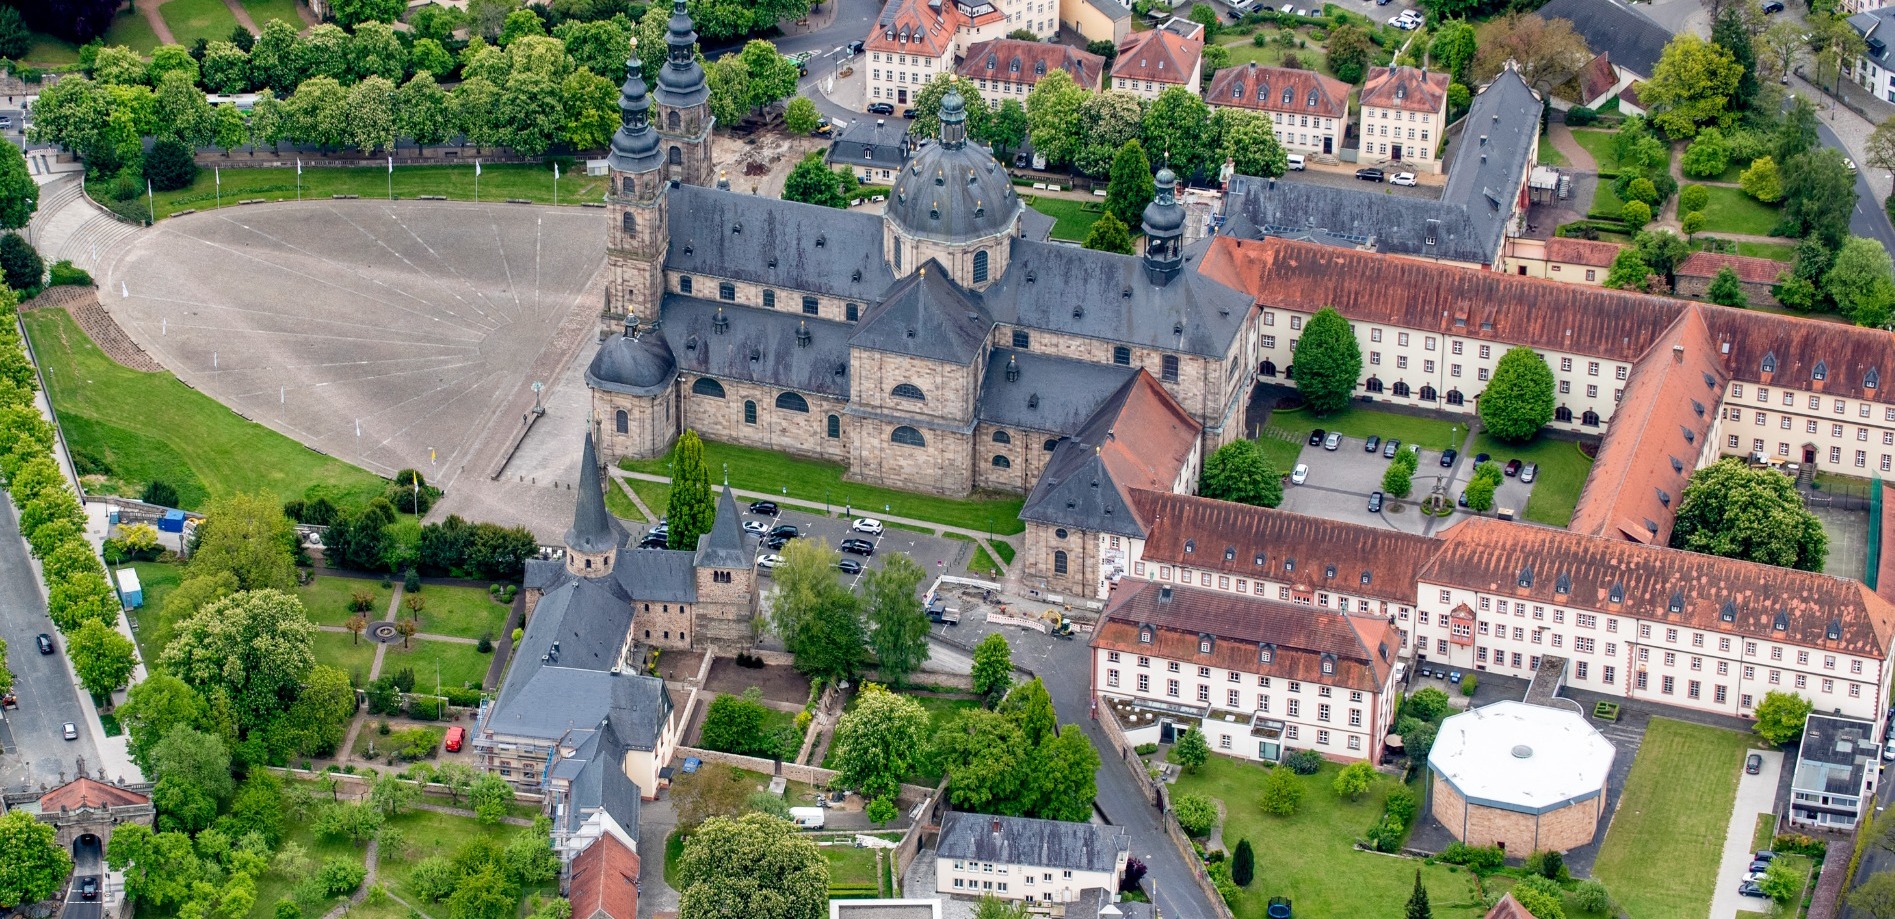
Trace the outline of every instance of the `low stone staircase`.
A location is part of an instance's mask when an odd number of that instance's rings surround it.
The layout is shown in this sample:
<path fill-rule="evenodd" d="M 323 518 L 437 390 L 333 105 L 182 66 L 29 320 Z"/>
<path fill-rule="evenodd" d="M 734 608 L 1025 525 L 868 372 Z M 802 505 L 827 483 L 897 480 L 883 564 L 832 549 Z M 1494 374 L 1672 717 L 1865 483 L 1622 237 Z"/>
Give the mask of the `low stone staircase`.
<path fill-rule="evenodd" d="M 81 178 L 76 174 L 41 186 L 41 202 L 32 224 L 35 245 L 47 263 L 65 260 L 89 272 L 95 273 L 118 244 L 142 228 L 120 219 L 85 197 Z"/>
<path fill-rule="evenodd" d="M 96 288 L 75 286 L 51 287 L 37 297 L 21 305 L 22 310 L 65 308 L 89 338 L 114 361 L 130 369 L 143 372 L 157 372 L 163 369 L 152 357 L 139 348 L 101 305 Z"/>

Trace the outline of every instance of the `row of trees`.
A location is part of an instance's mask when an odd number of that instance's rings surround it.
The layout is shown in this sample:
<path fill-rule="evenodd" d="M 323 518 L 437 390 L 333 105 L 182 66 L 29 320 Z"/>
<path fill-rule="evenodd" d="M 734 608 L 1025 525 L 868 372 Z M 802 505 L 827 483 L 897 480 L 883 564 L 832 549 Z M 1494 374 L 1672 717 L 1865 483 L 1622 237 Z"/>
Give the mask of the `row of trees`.
<path fill-rule="evenodd" d="M 783 549 L 783 562 L 772 571 L 776 585 L 769 611 L 771 625 L 793 655 L 795 668 L 824 681 L 854 680 L 873 662 L 881 678 L 898 687 L 928 659 L 928 622 L 917 592 L 925 573 L 911 558 L 903 554 L 887 555 L 881 568 L 868 572 L 859 595 L 842 584 L 833 574 L 840 557 L 836 550 L 816 540 L 795 540 Z"/>

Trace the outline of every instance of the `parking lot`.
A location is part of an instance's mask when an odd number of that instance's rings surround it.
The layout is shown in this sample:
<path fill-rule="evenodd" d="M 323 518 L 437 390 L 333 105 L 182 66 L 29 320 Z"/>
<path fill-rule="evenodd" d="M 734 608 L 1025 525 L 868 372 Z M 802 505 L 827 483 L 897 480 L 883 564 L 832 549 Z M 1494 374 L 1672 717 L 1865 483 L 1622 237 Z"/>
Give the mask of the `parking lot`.
<path fill-rule="evenodd" d="M 845 553 L 841 557 L 863 563 L 862 573 L 837 572 L 842 582 L 855 589 L 867 571 L 879 568 L 889 553 L 908 554 L 926 573 L 923 589 L 940 574 L 964 574 L 972 552 L 972 543 L 889 526 L 879 535 L 851 531 L 852 518 L 834 518 L 786 507 L 776 516 L 749 513 L 747 504 L 742 504 L 743 522 L 763 525 L 766 530 L 784 523 L 797 526 L 801 539 L 818 540 L 836 550 L 844 538 L 866 539 L 874 545 L 874 554 L 867 556 Z M 746 544 L 760 557 L 774 553 L 761 548 L 762 533 L 746 532 Z M 634 526 L 634 546 L 643 535 L 645 528 Z M 768 578 L 768 568 L 759 571 Z"/>
<path fill-rule="evenodd" d="M 1474 470 L 1474 457 L 1459 456 L 1450 468 L 1441 467 L 1441 451 L 1421 449 L 1410 498 L 1400 502 L 1387 501 L 1380 512 L 1368 511 L 1369 495 L 1382 489 L 1382 481 L 1391 460 L 1384 458 L 1382 448 L 1366 452 L 1364 438 L 1343 436 L 1335 452 L 1305 444 L 1297 461 L 1309 468 L 1305 483 L 1300 485 L 1286 483 L 1282 509 L 1300 514 L 1428 535 L 1453 522 L 1454 517 L 1436 518 L 1421 514 L 1415 503 L 1439 486 L 1457 500 Z M 1506 477 L 1496 491 L 1495 508 L 1524 508 L 1533 485 L 1521 483 L 1517 477 Z M 1507 457 L 1493 458 L 1504 465 Z"/>

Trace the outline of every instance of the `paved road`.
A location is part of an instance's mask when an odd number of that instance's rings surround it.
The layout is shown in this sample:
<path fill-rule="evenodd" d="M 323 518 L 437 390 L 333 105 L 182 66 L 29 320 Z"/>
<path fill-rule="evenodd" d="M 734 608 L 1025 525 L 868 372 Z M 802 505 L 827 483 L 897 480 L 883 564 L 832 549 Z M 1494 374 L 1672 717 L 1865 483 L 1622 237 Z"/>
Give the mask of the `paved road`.
<path fill-rule="evenodd" d="M 1752 845 L 1758 814 L 1774 812 L 1780 771 L 1784 764 L 1784 754 L 1779 750 L 1757 751 L 1763 762 L 1758 775 L 1742 774 L 1729 823 L 1714 889 L 1710 919 L 1735 919 L 1739 910 L 1762 911 L 1767 901 L 1740 895 L 1737 889 L 1752 859 Z"/>
<path fill-rule="evenodd" d="M 1881 202 L 1868 181 L 1869 169 L 1863 165 L 1864 160 L 1848 150 L 1828 124 L 1819 122 L 1818 129 L 1819 138 L 1824 145 L 1839 150 L 1857 162 L 1858 169 L 1855 181 L 1857 200 L 1850 222 L 1850 232 L 1855 235 L 1877 240 L 1886 250 L 1895 251 L 1895 231 Z"/>
<path fill-rule="evenodd" d="M 95 770 L 101 761 L 93 736 L 94 727 L 83 714 L 78 692 L 63 658 L 64 643 L 47 617 L 45 603 L 10 501 L 0 496 L 0 638 L 6 641 L 20 707 L 5 713 L 5 725 L 12 735 L 4 755 L 0 755 L 0 787 L 13 788 L 27 784 L 57 784 L 62 769 L 67 779 L 73 778 L 75 757 L 84 757 L 88 770 Z M 33 642 L 39 633 L 52 634 L 61 654 L 41 655 Z M 62 736 L 62 723 L 70 721 L 79 725 L 80 739 L 66 742 Z"/>

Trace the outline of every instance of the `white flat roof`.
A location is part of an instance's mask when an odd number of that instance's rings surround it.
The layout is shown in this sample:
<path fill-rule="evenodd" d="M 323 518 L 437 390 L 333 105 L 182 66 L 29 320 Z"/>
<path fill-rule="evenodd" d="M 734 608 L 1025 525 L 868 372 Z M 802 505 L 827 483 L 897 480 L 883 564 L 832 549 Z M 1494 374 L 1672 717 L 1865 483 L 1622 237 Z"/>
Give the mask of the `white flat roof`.
<path fill-rule="evenodd" d="M 1526 813 L 1543 813 L 1602 793 L 1616 752 L 1611 743 L 1576 712 L 1503 700 L 1444 720 L 1428 758 L 1430 768 L 1453 786 L 1469 803 Z"/>

